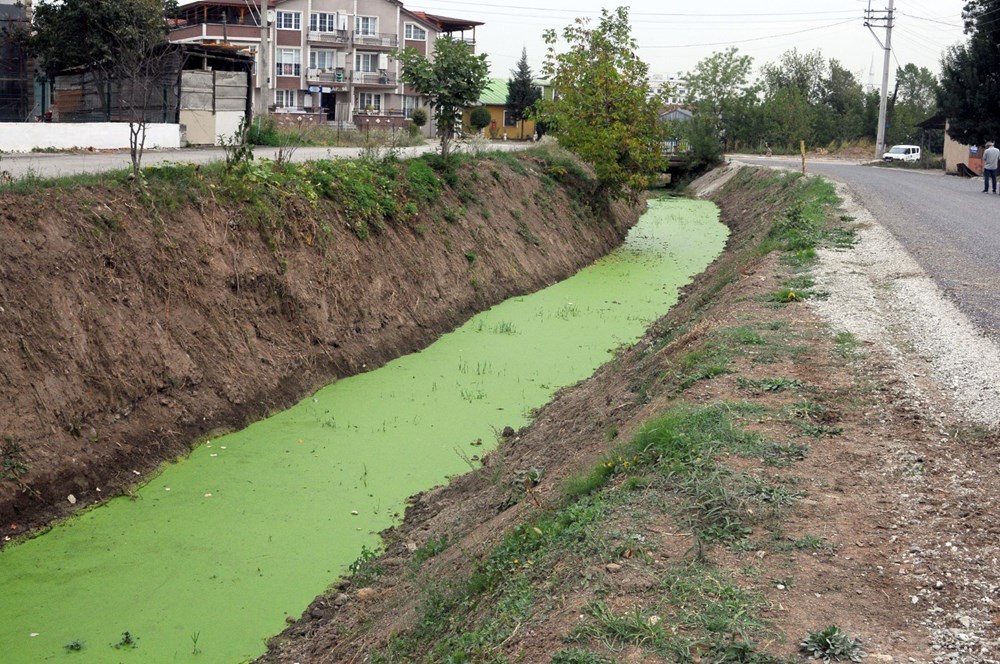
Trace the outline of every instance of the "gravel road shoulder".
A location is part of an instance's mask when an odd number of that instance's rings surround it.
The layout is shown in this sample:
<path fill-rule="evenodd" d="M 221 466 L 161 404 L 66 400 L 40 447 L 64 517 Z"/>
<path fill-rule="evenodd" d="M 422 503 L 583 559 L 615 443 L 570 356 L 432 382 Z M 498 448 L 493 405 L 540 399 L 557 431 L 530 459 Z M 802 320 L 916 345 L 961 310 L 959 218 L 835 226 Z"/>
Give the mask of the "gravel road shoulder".
<path fill-rule="evenodd" d="M 900 558 L 890 562 L 902 574 L 911 573 L 918 589 L 909 600 L 924 607 L 924 627 L 928 630 L 936 662 L 1000 662 L 1000 640 L 998 636 L 1000 589 L 1000 513 L 995 505 L 996 431 L 1000 416 L 1000 345 L 977 329 L 942 292 L 894 237 L 860 204 L 847 186 L 836 184 L 845 212 L 857 222 L 857 243 L 852 250 L 823 250 L 814 275 L 819 289 L 829 293 L 828 298 L 811 300 L 811 305 L 834 330 L 850 332 L 868 349 L 861 368 L 872 373 L 871 378 L 891 385 L 894 399 L 904 402 L 923 425 L 923 439 L 889 441 L 890 457 L 880 471 L 888 477 L 904 478 L 910 489 L 900 496 L 888 528 Z"/>

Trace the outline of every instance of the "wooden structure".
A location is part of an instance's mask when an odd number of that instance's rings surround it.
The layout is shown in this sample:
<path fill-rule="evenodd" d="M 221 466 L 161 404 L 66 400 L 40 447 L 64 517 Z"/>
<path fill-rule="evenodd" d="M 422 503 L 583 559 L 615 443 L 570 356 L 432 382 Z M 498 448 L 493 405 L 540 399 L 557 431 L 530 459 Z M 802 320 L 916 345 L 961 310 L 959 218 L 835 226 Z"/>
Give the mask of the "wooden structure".
<path fill-rule="evenodd" d="M 116 77 L 115 73 L 100 69 L 78 69 L 55 77 L 53 100 L 53 120 L 57 122 L 127 122 L 140 118 L 151 123 L 177 123 L 185 126 L 186 144 L 203 145 L 219 144 L 219 136 L 228 136 L 235 132 L 241 120 L 251 109 L 253 57 L 228 47 L 207 45 L 182 45 L 165 43 L 152 56 L 158 63 L 147 71 L 155 73 L 135 79 Z"/>

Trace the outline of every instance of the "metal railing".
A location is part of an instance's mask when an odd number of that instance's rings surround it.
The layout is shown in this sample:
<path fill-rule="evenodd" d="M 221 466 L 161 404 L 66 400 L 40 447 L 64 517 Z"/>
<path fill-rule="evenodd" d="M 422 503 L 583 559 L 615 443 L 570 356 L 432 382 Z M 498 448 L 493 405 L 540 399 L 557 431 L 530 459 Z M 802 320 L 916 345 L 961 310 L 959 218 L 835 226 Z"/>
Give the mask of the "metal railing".
<path fill-rule="evenodd" d="M 307 80 L 311 82 L 316 82 L 336 84 L 347 84 L 351 77 L 351 72 L 343 68 L 328 70 L 313 69 L 311 68 L 307 70 Z"/>
<path fill-rule="evenodd" d="M 326 44 L 341 45 L 347 45 L 350 41 L 350 33 L 346 30 L 337 30 L 333 31 L 309 31 L 307 37 L 310 42 Z"/>
<path fill-rule="evenodd" d="M 395 86 L 397 83 L 396 75 L 388 72 L 372 72 L 352 71 L 352 80 L 355 84 L 366 85 Z"/>
<path fill-rule="evenodd" d="M 397 47 L 399 42 L 398 35 L 394 33 L 386 33 L 362 34 L 354 31 L 353 38 L 354 44 L 358 45 L 380 47 L 393 48 Z"/>

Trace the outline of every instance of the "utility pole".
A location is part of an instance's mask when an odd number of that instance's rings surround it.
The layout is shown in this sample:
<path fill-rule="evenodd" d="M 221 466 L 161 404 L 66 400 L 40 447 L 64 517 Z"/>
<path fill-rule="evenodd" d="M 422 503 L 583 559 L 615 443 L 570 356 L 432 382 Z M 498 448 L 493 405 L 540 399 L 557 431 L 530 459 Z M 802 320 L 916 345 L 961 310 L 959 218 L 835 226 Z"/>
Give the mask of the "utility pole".
<path fill-rule="evenodd" d="M 269 34 L 269 28 L 267 18 L 267 8 L 268 0 L 260 0 L 259 18 L 261 31 L 261 40 L 259 50 L 259 56 L 260 70 L 258 78 L 260 91 L 257 102 L 257 108 L 258 118 L 262 118 L 266 114 L 268 106 L 268 84 L 270 76 L 270 71 L 268 65 L 268 56 L 269 46 L 268 42 Z"/>
<path fill-rule="evenodd" d="M 891 36 L 893 24 L 893 14 L 894 0 L 888 0 L 888 9 L 883 11 L 873 11 L 869 0 L 869 7 L 865 14 L 865 26 L 869 28 L 876 40 L 884 51 L 883 73 L 880 100 L 876 147 L 876 159 L 880 159 L 885 150 L 885 138 L 888 84 L 891 49 Z M 886 32 L 885 43 L 880 40 L 872 27 L 884 27 Z"/>

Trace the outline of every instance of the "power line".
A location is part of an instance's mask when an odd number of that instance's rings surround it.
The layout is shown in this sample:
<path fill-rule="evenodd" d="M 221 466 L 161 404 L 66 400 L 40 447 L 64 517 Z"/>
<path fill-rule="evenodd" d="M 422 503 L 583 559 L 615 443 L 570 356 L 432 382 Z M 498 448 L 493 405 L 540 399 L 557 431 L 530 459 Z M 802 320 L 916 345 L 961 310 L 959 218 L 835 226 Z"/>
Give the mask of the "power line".
<path fill-rule="evenodd" d="M 911 18 L 919 20 L 938 24 L 954 28 L 964 28 L 964 25 L 959 25 L 948 23 L 941 21 L 925 17 L 921 17 L 903 12 L 896 12 L 897 14 Z"/>
<path fill-rule="evenodd" d="M 851 10 L 830 10 L 828 11 L 794 12 L 760 13 L 720 13 L 686 12 L 640 12 L 630 13 L 630 16 L 688 17 L 697 18 L 730 17 L 736 18 L 743 17 L 790 16 L 825 15 L 838 14 L 843 15 L 854 12 Z M 551 12 L 575 15 L 584 14 L 600 15 L 600 10 L 572 10 L 545 8 L 536 6 L 506 5 L 491 3 L 489 7 L 497 9 L 516 9 Z M 430 0 L 434 3 L 447 4 L 466 5 L 476 7 L 472 3 L 459 0 Z"/>
<path fill-rule="evenodd" d="M 856 22 L 857 19 L 851 19 L 816 27 L 790 32 L 740 40 L 730 40 L 722 42 L 705 43 L 678 45 L 666 45 L 662 46 L 646 45 L 640 45 L 640 48 L 657 49 L 687 48 L 719 46 L 755 42 L 784 37 L 820 30 L 827 29 Z"/>

